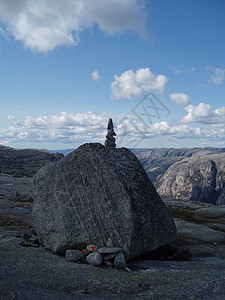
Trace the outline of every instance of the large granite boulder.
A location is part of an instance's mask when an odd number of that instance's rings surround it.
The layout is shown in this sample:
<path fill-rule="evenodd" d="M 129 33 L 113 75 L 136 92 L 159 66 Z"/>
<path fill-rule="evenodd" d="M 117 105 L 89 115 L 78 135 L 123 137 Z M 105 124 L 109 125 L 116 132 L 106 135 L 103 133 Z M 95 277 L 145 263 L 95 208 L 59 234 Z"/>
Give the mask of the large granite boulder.
<path fill-rule="evenodd" d="M 37 232 L 41 244 L 53 251 L 59 253 L 64 253 L 68 249 L 81 249 L 93 243 L 99 247 L 105 247 L 110 238 L 114 245 L 124 249 L 128 260 L 142 253 L 159 247 L 176 239 L 176 229 L 173 219 L 165 205 L 158 195 L 140 162 L 132 152 L 125 148 L 118 149 L 104 146 L 98 143 L 88 143 L 81 146 L 61 160 L 43 167 L 35 176 L 33 181 L 34 191 L 33 224 Z"/>
<path fill-rule="evenodd" d="M 203 202 L 219 205 L 225 204 L 225 153 L 217 154 L 202 156 L 196 156 L 189 158 L 187 157 L 177 162 L 170 166 L 163 176 L 159 178 L 157 183 L 158 187 L 157 190 L 160 195 L 170 197 L 181 200 L 187 200 Z"/>

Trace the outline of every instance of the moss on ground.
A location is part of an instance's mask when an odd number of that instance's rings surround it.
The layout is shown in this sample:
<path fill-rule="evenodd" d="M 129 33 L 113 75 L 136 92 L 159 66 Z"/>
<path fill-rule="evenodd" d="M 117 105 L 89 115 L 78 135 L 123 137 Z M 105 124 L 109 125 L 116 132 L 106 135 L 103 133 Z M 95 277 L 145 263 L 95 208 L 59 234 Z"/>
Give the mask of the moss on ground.
<path fill-rule="evenodd" d="M 192 222 L 199 224 L 206 224 L 211 222 L 211 221 L 203 217 L 201 217 L 195 214 L 196 213 L 188 210 L 181 209 L 183 208 L 168 207 L 169 210 L 174 218 L 179 218 L 187 221 Z M 214 221 L 214 218 L 213 219 Z"/>

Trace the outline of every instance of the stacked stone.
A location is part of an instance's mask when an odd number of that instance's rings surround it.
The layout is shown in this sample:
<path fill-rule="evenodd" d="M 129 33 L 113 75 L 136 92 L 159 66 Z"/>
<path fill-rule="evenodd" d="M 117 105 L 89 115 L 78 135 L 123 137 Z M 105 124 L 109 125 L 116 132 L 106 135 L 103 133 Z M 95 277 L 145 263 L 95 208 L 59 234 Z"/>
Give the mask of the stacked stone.
<path fill-rule="evenodd" d="M 118 247 L 104 247 L 97 249 L 97 247 L 92 245 L 87 246 L 87 248 L 82 250 L 83 251 L 77 250 L 67 250 L 66 253 L 66 258 L 68 261 L 75 262 L 86 262 L 91 265 L 95 266 L 99 266 L 103 264 L 106 266 L 110 267 L 114 267 L 118 269 L 124 269 L 128 266 L 127 265 L 125 257 L 123 253 L 123 249 Z"/>
<path fill-rule="evenodd" d="M 116 139 L 113 137 L 116 136 L 116 133 L 114 132 L 113 123 L 111 118 L 109 118 L 107 130 L 108 131 L 106 136 L 105 145 L 105 146 L 110 147 L 116 148 L 116 142 L 115 144 Z"/>

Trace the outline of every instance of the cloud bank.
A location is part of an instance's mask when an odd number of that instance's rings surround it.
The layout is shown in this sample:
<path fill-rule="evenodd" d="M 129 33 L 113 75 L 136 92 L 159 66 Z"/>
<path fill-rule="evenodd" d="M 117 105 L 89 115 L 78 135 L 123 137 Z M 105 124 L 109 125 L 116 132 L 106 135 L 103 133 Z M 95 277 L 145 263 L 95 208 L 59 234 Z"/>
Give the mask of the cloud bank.
<path fill-rule="evenodd" d="M 151 91 L 159 94 L 163 94 L 166 84 L 169 80 L 163 75 L 156 75 L 152 73 L 148 67 L 144 68 L 140 68 L 135 72 L 132 70 L 128 70 L 122 73 L 120 76 L 116 75 L 114 76 L 115 80 L 111 83 L 112 99 L 121 100 L 119 99 L 132 100 L 132 96 L 140 96 Z"/>
<path fill-rule="evenodd" d="M 8 0 L 6 1 L 0 1 L 0 21 L 4 24 L 4 28 L 1 28 L 1 35 L 11 35 L 17 40 L 22 41 L 25 47 L 34 51 L 46 53 L 53 50 L 57 46 L 65 45 L 74 46 L 80 42 L 80 33 L 84 30 L 92 27 L 96 25 L 104 32 L 110 34 L 121 33 L 127 30 L 131 30 L 144 38 L 147 34 L 144 24 L 146 17 L 144 10 L 144 0 L 77 0 L 45 0 L 41 1 L 31 0 Z"/>
<path fill-rule="evenodd" d="M 180 122 L 174 123 L 163 120 L 154 123 L 147 126 L 139 119 L 133 115 L 110 115 L 107 113 L 98 113 L 88 112 L 73 114 L 62 112 L 56 115 L 42 116 L 35 118 L 28 116 L 22 121 L 18 120 L 12 115 L 8 116 L 8 120 L 11 125 L 7 128 L 0 128 L 0 143 L 7 145 L 18 143 L 25 144 L 57 144 L 78 146 L 86 142 L 99 142 L 104 143 L 106 132 L 108 118 L 112 117 L 114 121 L 115 130 L 117 134 L 117 142 L 118 146 L 127 146 L 126 141 L 130 139 L 136 141 L 143 139 L 160 138 L 158 139 L 179 140 L 192 139 L 214 141 L 223 143 L 225 138 L 225 106 L 214 110 L 207 104 L 201 103 L 196 106 L 189 105 L 185 108 L 188 113 Z M 135 144 L 129 145 L 134 146 Z"/>

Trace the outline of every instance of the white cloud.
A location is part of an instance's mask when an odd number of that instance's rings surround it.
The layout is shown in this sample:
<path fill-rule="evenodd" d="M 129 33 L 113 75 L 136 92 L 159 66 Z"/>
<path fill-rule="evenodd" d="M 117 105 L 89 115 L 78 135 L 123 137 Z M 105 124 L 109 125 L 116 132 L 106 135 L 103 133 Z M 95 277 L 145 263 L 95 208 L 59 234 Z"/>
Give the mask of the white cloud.
<path fill-rule="evenodd" d="M 164 92 L 165 87 L 168 80 L 164 75 L 156 75 L 152 73 L 148 67 L 146 68 L 141 68 L 134 72 L 131 70 L 126 71 L 119 76 L 117 75 L 114 76 L 115 80 L 111 84 L 112 95 L 112 99 L 118 99 L 116 100 L 123 99 L 132 100 L 132 96 L 139 96 L 147 92 L 153 91 L 160 94 Z"/>
<path fill-rule="evenodd" d="M 170 94 L 170 96 L 171 100 L 178 104 L 180 104 L 184 106 L 186 106 L 190 104 L 191 100 L 189 96 L 187 94 L 183 93 L 172 93 L 174 94 Z"/>
<path fill-rule="evenodd" d="M 213 111 L 210 105 L 204 103 L 200 103 L 200 104 L 196 106 L 190 105 L 185 108 L 186 109 L 188 113 L 181 121 L 183 123 L 203 124 L 224 124 L 225 122 L 225 107 L 222 107 Z"/>
<path fill-rule="evenodd" d="M 101 77 L 98 72 L 97 70 L 96 70 L 92 72 L 92 80 L 97 81 L 101 79 Z"/>
<path fill-rule="evenodd" d="M 12 125 L 6 129 L 0 129 L 0 134 L 2 142 L 5 140 L 7 143 L 12 142 L 17 142 L 21 141 L 22 143 L 31 142 L 29 143 L 38 142 L 42 142 L 53 143 L 61 141 L 65 143 L 76 143 L 80 144 L 86 142 L 93 142 L 104 141 L 109 115 L 105 113 L 99 114 L 95 114 L 91 112 L 72 114 L 70 114 L 63 112 L 58 115 L 42 116 L 35 118 L 27 115 L 23 121 L 19 121 L 13 116 L 8 116 L 8 120 Z"/>
<path fill-rule="evenodd" d="M 88 112 L 73 114 L 69 114 L 65 112 L 61 112 L 59 115 L 42 116 L 35 118 L 27 115 L 23 121 L 16 120 L 15 116 L 8 115 L 8 120 L 11 126 L 6 129 L 4 128 L 0 129 L 0 135 L 3 145 L 5 141 L 8 145 L 10 140 L 12 142 L 31 143 L 35 142 L 58 143 L 63 140 L 63 143 L 73 143 L 77 146 L 86 142 L 104 142 L 108 119 L 110 116 L 114 119 L 122 119 L 125 115 L 111 115 L 104 113 L 97 114 L 92 112 Z"/>
<path fill-rule="evenodd" d="M 41 1 L 31 0 L 8 0 L 6 1 L 0 1 L 0 19 L 5 25 L 8 33 L 12 34 L 16 40 L 22 41 L 25 47 L 35 51 L 47 53 L 52 50 L 57 46 L 64 45 L 76 45 L 80 40 L 80 33 L 85 29 L 90 28 L 97 24 L 101 30 L 110 34 L 121 33 L 127 30 L 131 30 L 144 37 L 147 35 L 144 24 L 146 17 L 144 10 L 144 0 L 77 0 L 45 0 Z M 1 28 L 1 33 L 3 36 L 3 31 Z"/>
<path fill-rule="evenodd" d="M 217 85 L 221 85 L 223 82 L 225 78 L 225 69 L 218 68 L 214 68 L 208 67 L 207 69 L 212 71 L 213 73 L 208 81 L 208 83 L 214 84 Z"/>

